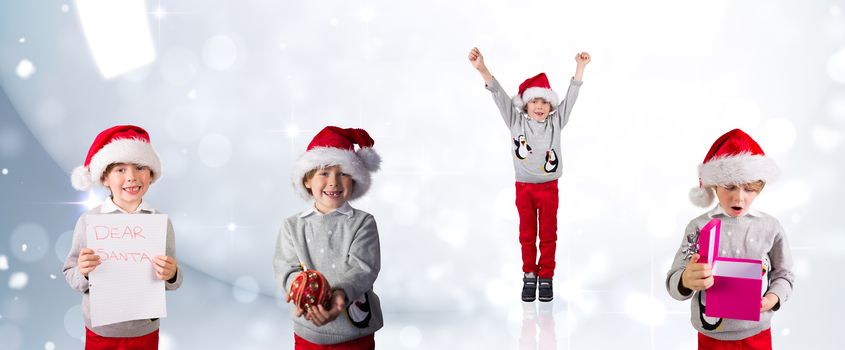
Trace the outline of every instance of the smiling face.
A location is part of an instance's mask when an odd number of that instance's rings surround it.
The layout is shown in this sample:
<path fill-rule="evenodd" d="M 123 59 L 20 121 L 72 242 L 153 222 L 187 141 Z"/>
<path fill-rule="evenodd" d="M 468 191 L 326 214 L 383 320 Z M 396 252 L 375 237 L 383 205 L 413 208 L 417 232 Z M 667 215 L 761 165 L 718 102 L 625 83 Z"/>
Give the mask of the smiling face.
<path fill-rule="evenodd" d="M 134 164 L 120 163 L 116 163 L 109 166 L 101 179 L 104 186 L 108 187 L 111 192 L 111 196 L 114 203 L 126 212 L 132 212 L 141 204 L 143 195 L 148 191 L 153 175 L 149 167 Z"/>
<path fill-rule="evenodd" d="M 341 206 L 348 200 L 352 193 L 354 188 L 354 181 L 350 175 L 342 172 L 339 166 L 333 166 L 320 169 L 316 169 L 313 173 L 306 174 L 306 178 L 303 183 L 315 200 L 315 206 L 317 210 L 324 214 Z"/>
<path fill-rule="evenodd" d="M 737 217 L 747 213 L 751 206 L 753 201 L 762 189 L 765 184 L 761 181 L 739 185 L 733 185 L 715 186 L 716 195 L 722 209 L 731 217 Z"/>
<path fill-rule="evenodd" d="M 534 98 L 525 105 L 526 113 L 534 120 L 540 122 L 544 121 L 548 116 L 551 111 L 551 104 L 543 98 Z"/>

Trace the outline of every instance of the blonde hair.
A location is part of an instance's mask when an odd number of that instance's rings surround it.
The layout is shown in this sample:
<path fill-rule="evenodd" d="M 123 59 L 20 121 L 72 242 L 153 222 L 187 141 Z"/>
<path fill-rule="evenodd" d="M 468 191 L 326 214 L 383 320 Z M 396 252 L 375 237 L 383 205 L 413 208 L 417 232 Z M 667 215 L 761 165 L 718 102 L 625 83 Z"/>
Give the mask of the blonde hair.
<path fill-rule="evenodd" d="M 751 182 L 742 184 L 735 184 L 715 185 L 714 188 L 717 187 L 727 188 L 730 187 L 741 187 L 749 191 L 752 191 L 758 193 L 762 191 L 765 186 L 765 181 L 761 180 Z"/>
<path fill-rule="evenodd" d="M 314 177 L 317 171 L 323 169 L 321 168 L 315 168 L 310 170 L 304 174 L 302 179 L 301 180 L 303 187 L 308 188 L 306 184 L 307 181 Z"/>
<path fill-rule="evenodd" d="M 762 190 L 765 186 L 765 181 L 761 180 L 757 180 L 757 181 L 752 182 L 742 185 L 750 190 L 758 193 L 762 191 Z"/>

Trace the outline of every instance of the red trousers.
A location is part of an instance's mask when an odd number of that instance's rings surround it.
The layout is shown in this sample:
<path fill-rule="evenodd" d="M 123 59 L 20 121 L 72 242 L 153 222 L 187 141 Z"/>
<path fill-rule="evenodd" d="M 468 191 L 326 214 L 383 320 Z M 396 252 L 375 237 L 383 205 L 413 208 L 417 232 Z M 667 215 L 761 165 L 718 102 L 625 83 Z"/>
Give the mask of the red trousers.
<path fill-rule="evenodd" d="M 515 203 L 519 214 L 519 240 L 521 247 L 524 273 L 533 273 L 541 278 L 552 278 L 554 274 L 556 242 L 557 238 L 557 215 L 559 199 L 558 194 L 558 181 L 554 180 L 543 183 L 528 183 L 516 182 L 516 199 Z M 540 256 L 537 260 L 537 237 L 539 237 L 539 246 Z"/>
<path fill-rule="evenodd" d="M 104 337 L 99 335 L 86 328 L 86 333 L 85 350 L 154 350 L 158 349 L 159 335 L 159 329 L 146 335 L 135 337 Z"/>
<path fill-rule="evenodd" d="M 375 349 L 374 334 L 372 334 L 351 340 L 342 343 L 322 345 L 312 343 L 294 333 L 295 346 L 295 350 L 371 350 Z"/>
<path fill-rule="evenodd" d="M 698 350 L 772 350 L 771 333 L 769 328 L 755 335 L 744 339 L 733 341 L 728 341 L 713 339 L 701 333 L 698 333 Z"/>

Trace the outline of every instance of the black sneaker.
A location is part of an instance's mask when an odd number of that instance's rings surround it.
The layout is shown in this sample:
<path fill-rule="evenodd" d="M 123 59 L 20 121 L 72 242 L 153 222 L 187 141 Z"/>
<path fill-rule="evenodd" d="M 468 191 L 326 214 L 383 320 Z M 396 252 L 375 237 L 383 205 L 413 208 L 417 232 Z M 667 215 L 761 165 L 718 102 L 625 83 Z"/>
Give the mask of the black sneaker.
<path fill-rule="evenodd" d="M 539 300 L 542 302 L 548 302 L 553 300 L 553 286 L 551 278 L 539 278 Z"/>
<path fill-rule="evenodd" d="M 522 295 L 521 297 L 523 302 L 532 302 L 536 299 L 537 283 L 537 277 L 523 277 L 523 284 Z"/>

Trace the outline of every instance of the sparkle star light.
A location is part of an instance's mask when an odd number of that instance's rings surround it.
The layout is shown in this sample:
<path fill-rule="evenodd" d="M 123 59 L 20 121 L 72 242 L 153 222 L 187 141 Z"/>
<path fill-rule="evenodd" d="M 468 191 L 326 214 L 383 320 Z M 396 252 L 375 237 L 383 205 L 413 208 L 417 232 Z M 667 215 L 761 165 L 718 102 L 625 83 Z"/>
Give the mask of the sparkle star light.
<path fill-rule="evenodd" d="M 103 201 L 92 191 L 90 191 L 89 190 L 87 199 L 83 201 L 77 203 L 84 206 L 88 209 L 91 209 L 102 204 Z"/>
<path fill-rule="evenodd" d="M 163 20 L 167 17 L 175 13 L 175 12 L 168 11 L 161 5 L 161 1 L 159 0 L 155 10 L 146 14 L 151 15 L 155 18 L 157 27 L 156 32 L 157 30 L 157 45 L 160 45 L 161 41 L 161 25 Z"/>
<path fill-rule="evenodd" d="M 159 4 L 159 5 L 156 9 L 156 10 L 151 13 L 156 19 L 160 21 L 161 20 L 168 14 L 164 8 Z"/>
<path fill-rule="evenodd" d="M 293 146 L 296 139 L 300 134 L 310 132 L 309 130 L 300 129 L 299 127 L 293 124 L 289 124 L 286 128 L 282 129 L 271 129 L 266 131 L 273 133 L 284 133 L 290 140 L 291 147 L 289 148 L 290 156 L 293 157 L 296 153 Z"/>
<path fill-rule="evenodd" d="M 87 193 L 85 198 L 76 201 L 58 202 L 49 202 L 53 204 L 72 205 L 79 205 L 84 207 L 89 210 L 98 206 L 103 203 L 103 199 L 97 194 L 95 190 L 89 190 Z"/>

